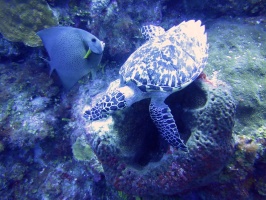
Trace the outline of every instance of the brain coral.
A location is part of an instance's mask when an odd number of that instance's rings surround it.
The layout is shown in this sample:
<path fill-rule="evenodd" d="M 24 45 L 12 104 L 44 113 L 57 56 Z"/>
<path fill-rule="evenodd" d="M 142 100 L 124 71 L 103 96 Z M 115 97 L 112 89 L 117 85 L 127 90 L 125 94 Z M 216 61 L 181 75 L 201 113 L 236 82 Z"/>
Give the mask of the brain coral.
<path fill-rule="evenodd" d="M 12 0 L 8 1 L 4 0 L 0 0 L 0 31 L 4 36 L 7 40 L 18 42 L 22 42 L 27 45 L 32 47 L 41 45 L 41 41 L 35 33 L 40 30 L 51 26 L 55 26 L 57 23 L 57 21 L 48 5 L 44 0 L 38 1 L 40 0 L 26 0 L 22 1 L 16 0 Z"/>
<path fill-rule="evenodd" d="M 166 101 L 170 106 L 178 126 L 181 133 L 181 137 L 185 140 L 189 150 L 188 153 L 177 151 L 171 148 L 167 150 L 167 145 L 160 137 L 150 119 L 147 107 L 148 100 L 144 100 L 134 105 L 121 113 L 113 115 L 104 120 L 85 124 L 89 143 L 103 166 L 106 180 L 118 190 L 132 195 L 145 196 L 172 195 L 187 191 L 207 184 L 211 182 L 214 175 L 218 173 L 224 166 L 231 155 L 233 148 L 232 131 L 234 124 L 235 105 L 228 88 L 225 84 L 212 84 L 200 78 L 189 86 L 183 90 L 170 96 Z"/>

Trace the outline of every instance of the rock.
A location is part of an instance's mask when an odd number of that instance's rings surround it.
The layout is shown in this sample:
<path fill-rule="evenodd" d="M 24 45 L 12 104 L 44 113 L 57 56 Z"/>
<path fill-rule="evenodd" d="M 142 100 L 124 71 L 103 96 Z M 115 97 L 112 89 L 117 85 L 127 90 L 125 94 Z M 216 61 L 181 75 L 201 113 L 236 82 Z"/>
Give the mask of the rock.
<path fill-rule="evenodd" d="M 52 11 L 44 0 L 39 1 L 37 0 L 26 0 L 22 2 L 17 0 L 6 1 L 4 0 L 0 0 L 0 31 L 4 36 L 8 40 L 16 42 L 23 42 L 24 44 L 32 47 L 41 46 L 41 41 L 39 37 L 35 33 L 40 30 L 52 26 L 54 26 L 58 23 Z"/>
<path fill-rule="evenodd" d="M 232 94 L 237 103 L 235 131 L 239 134 L 248 134 L 251 132 L 256 132 L 258 128 L 265 125 L 266 105 L 266 62 L 265 58 L 266 54 L 266 36 L 263 23 L 259 24 L 251 24 L 243 23 L 243 20 L 239 19 L 238 21 L 224 20 L 220 20 L 210 25 L 208 32 L 208 39 L 210 44 L 208 64 L 207 65 L 204 72 L 208 74 L 214 73 L 216 78 L 223 80 L 232 87 Z"/>
<path fill-rule="evenodd" d="M 181 124 L 180 132 L 187 144 L 189 151 L 187 154 L 179 151 L 166 152 L 165 143 L 159 136 L 150 119 L 144 120 L 148 114 L 148 110 L 144 107 L 147 102 L 143 101 L 137 103 L 132 107 L 117 115 L 113 115 L 104 120 L 86 124 L 87 133 L 91 147 L 103 165 L 105 176 L 108 182 L 118 190 L 133 195 L 149 196 L 158 195 L 172 195 L 205 185 L 212 181 L 212 177 L 222 169 L 231 155 L 233 150 L 232 133 L 234 122 L 235 104 L 226 84 L 220 82 L 212 83 L 200 79 L 180 92 L 175 93 L 166 100 L 172 110 L 179 128 Z"/>

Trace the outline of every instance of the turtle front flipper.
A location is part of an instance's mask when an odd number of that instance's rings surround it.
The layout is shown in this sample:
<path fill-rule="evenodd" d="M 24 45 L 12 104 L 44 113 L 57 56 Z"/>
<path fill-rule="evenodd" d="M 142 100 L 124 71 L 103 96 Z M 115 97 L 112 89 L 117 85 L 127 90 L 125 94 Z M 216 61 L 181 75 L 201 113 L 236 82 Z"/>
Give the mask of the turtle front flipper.
<path fill-rule="evenodd" d="M 150 115 L 157 128 L 162 136 L 169 144 L 177 149 L 180 149 L 186 152 L 188 151 L 186 146 L 181 139 L 173 116 L 171 113 L 170 109 L 165 103 L 161 102 L 154 101 L 152 97 L 151 102 L 149 107 Z"/>
<path fill-rule="evenodd" d="M 99 119 L 105 118 L 110 114 L 115 111 L 124 109 L 126 106 L 125 95 L 121 92 L 118 90 L 116 90 L 111 93 L 108 93 L 101 98 L 95 105 L 84 113 L 84 117 L 89 120 L 92 121 L 101 120 Z"/>
<path fill-rule="evenodd" d="M 105 118 L 110 114 L 118 110 L 121 110 L 132 105 L 134 103 L 143 99 L 143 98 L 147 98 L 145 94 L 142 93 L 134 83 L 128 83 L 128 85 L 123 87 L 116 87 L 121 83 L 117 80 L 113 82 L 112 82 L 107 90 L 106 94 L 97 100 L 96 99 L 96 104 L 89 109 L 90 110 L 85 111 L 84 116 L 87 120 L 94 121 L 99 120 Z"/>

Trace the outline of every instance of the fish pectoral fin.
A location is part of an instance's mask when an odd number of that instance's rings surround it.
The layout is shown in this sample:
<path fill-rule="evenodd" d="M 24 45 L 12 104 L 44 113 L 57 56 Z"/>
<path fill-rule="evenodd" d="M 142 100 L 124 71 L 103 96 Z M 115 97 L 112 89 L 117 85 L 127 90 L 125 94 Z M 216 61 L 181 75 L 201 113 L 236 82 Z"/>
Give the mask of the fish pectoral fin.
<path fill-rule="evenodd" d="M 89 48 L 88 50 L 84 57 L 82 58 L 87 59 L 91 53 L 91 50 Z"/>

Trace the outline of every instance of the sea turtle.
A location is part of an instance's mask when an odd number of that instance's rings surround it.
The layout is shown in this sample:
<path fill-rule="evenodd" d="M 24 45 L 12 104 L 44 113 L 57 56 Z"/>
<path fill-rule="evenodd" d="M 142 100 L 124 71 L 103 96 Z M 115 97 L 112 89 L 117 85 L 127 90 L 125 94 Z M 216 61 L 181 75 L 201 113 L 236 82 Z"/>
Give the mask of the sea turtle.
<path fill-rule="evenodd" d="M 105 118 L 114 111 L 123 109 L 130 106 L 136 102 L 146 98 L 151 98 L 149 107 L 150 115 L 157 128 L 164 139 L 175 148 L 187 151 L 187 147 L 180 138 L 177 127 L 169 107 L 163 102 L 167 97 L 174 92 L 181 90 L 195 80 L 201 73 L 206 64 L 208 52 L 207 36 L 204 25 L 201 25 L 201 21 L 190 20 L 173 27 L 167 31 L 164 31 L 163 28 L 151 25 L 143 27 L 141 31 L 145 37 L 149 37 L 149 40 L 136 50 L 121 67 L 119 72 L 120 78 L 112 82 L 104 95 L 100 97 L 92 107 L 85 111 L 84 116 L 87 119 L 93 121 Z"/>

